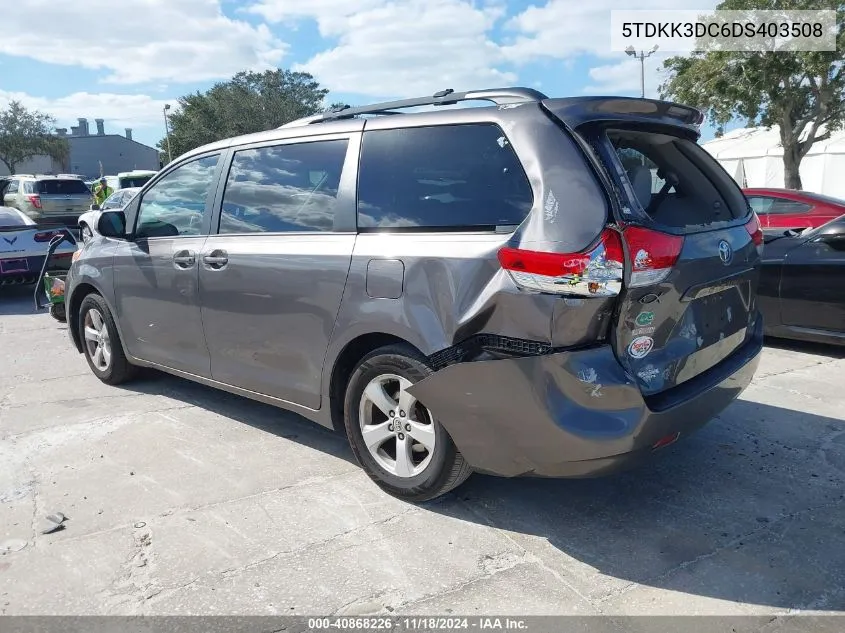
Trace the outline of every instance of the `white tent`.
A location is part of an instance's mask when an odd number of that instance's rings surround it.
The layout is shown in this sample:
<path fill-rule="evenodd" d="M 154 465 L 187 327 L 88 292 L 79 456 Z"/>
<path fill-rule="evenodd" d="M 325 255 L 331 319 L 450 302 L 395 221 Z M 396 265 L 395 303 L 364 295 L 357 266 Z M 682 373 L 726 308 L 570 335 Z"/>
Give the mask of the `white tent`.
<path fill-rule="evenodd" d="M 783 152 L 780 142 L 778 127 L 768 129 L 758 127 L 733 130 L 721 137 L 701 145 L 715 157 L 742 187 L 771 187 L 780 188 L 784 186 Z M 800 172 L 803 190 L 845 198 L 845 131 L 832 133 L 831 139 L 815 143 L 801 163 Z"/>

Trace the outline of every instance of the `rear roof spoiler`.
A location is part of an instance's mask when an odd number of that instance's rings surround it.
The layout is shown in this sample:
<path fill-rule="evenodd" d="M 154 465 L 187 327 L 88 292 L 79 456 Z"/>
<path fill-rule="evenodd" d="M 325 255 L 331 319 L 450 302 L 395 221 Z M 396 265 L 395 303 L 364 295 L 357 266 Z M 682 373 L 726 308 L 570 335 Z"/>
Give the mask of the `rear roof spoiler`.
<path fill-rule="evenodd" d="M 699 127 L 704 120 L 704 114 L 696 108 L 667 101 L 627 97 L 577 97 L 544 99 L 541 104 L 573 129 L 591 122 L 650 123 L 682 128 L 693 134 L 697 140 L 700 135 Z"/>

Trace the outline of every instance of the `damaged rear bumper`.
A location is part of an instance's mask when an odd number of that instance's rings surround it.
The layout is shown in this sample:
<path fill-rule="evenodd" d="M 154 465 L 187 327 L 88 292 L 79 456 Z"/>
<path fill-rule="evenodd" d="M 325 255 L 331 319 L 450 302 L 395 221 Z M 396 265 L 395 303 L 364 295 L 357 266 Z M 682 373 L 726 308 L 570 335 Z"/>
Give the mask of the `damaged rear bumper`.
<path fill-rule="evenodd" d="M 618 362 L 610 346 L 511 359 L 460 363 L 444 367 L 408 390 L 427 406 L 450 434 L 459 450 L 477 471 L 504 476 L 593 477 L 630 467 L 653 452 L 652 446 L 670 436 L 684 436 L 701 427 L 727 407 L 751 383 L 762 349 L 762 324 L 760 318 L 747 342 L 715 367 L 658 396 L 645 397 Z"/>

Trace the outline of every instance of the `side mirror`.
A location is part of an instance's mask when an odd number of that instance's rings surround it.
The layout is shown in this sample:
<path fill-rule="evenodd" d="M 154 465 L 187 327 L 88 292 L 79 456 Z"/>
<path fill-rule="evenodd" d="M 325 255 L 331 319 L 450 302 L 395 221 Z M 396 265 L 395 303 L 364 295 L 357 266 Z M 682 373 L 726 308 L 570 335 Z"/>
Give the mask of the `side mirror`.
<path fill-rule="evenodd" d="M 100 216 L 97 223 L 97 231 L 101 236 L 113 238 L 126 238 L 126 220 L 123 211 L 105 211 Z"/>
<path fill-rule="evenodd" d="M 93 204 L 92 203 L 89 210 L 94 211 L 100 210 L 100 205 L 96 203 Z"/>

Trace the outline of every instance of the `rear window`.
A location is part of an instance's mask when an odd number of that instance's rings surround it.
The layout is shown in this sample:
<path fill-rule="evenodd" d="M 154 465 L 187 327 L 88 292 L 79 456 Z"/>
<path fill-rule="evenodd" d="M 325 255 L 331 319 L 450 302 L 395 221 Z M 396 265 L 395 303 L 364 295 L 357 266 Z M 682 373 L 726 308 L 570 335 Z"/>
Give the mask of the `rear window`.
<path fill-rule="evenodd" d="M 145 184 L 154 176 L 151 175 L 142 176 L 124 177 L 119 179 L 119 184 L 121 189 L 142 187 Z"/>
<path fill-rule="evenodd" d="M 530 184 L 515 153 L 502 130 L 496 124 L 467 124 L 364 132 L 359 175 L 358 206 L 358 226 L 362 229 L 424 229 L 478 229 L 521 224 L 534 204 Z"/>
<path fill-rule="evenodd" d="M 748 205 L 741 191 L 726 172 L 702 148 L 692 141 L 666 134 L 623 130 L 609 130 L 607 136 L 618 160 L 619 169 L 613 170 L 629 181 L 632 200 L 656 223 L 670 227 L 693 227 L 745 217 L 749 212 Z"/>
<path fill-rule="evenodd" d="M 83 181 L 75 179 L 55 179 L 53 180 L 45 180 L 37 182 L 38 193 L 44 195 L 90 194 L 89 190 Z"/>

